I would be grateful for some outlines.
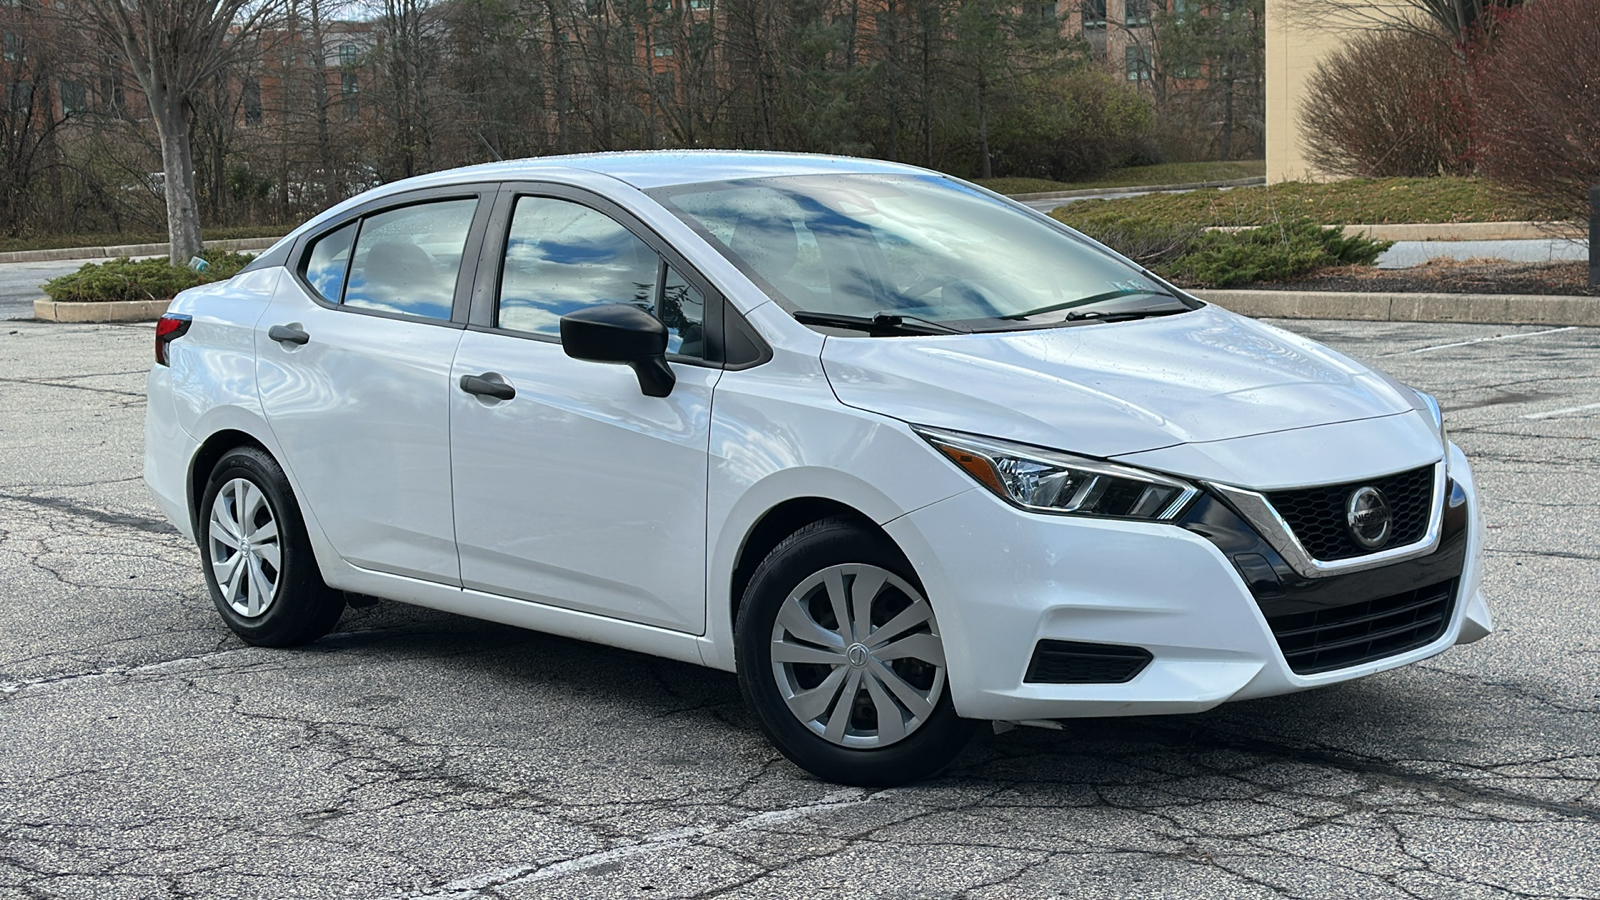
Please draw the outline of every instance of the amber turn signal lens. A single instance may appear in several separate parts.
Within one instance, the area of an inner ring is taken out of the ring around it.
[[[1003,498],[1007,496],[1007,492],[993,465],[987,458],[947,445],[935,445],[959,466]]]

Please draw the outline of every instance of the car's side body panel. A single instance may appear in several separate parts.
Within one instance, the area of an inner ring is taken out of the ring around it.
[[[265,318],[272,324],[300,326],[311,338],[305,345],[272,341],[263,326],[257,333],[258,375],[264,414],[285,455],[279,459],[299,487],[302,506],[314,509],[337,553],[357,566],[459,585],[449,475],[449,363],[463,330],[434,324],[352,314],[313,303],[298,280],[285,278]]]
[[[678,380],[668,398],[644,397],[630,368],[569,359],[559,343],[470,330],[458,350],[451,380],[492,372],[514,387],[517,395],[508,401],[452,390],[450,435],[457,537],[464,587],[695,634],[703,632],[705,585],[706,450],[711,421],[712,391],[721,369],[681,364],[674,367]]]

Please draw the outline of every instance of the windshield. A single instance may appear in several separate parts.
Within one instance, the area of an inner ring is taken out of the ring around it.
[[[1080,306],[1126,313],[1159,306],[1176,313],[1188,308],[1158,282],[1113,255],[978,190],[935,175],[826,174],[700,183],[657,189],[649,193],[711,241],[730,260],[791,313],[808,312],[814,325],[825,315],[962,324],[961,330],[983,330],[1082,320]]]

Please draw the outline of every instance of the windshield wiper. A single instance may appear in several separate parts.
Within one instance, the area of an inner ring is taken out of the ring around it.
[[[864,331],[876,335],[914,335],[961,334],[970,332],[936,322],[902,314],[877,313],[869,317],[827,312],[800,310],[791,314],[800,323]]]
[[[1142,309],[1106,312],[1099,312],[1091,310],[1073,310],[1064,317],[1068,321],[1092,321],[1113,322],[1128,321],[1151,317],[1158,317],[1183,313],[1192,310],[1187,305],[1165,306]]]
[[[1174,295],[1154,289],[1119,289],[1034,309],[1025,312],[1001,316],[997,318],[1008,320],[1024,320],[1035,316],[1124,297],[1143,295],[1166,297],[1177,299]]]

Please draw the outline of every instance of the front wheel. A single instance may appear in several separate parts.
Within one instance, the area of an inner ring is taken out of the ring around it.
[[[837,517],[812,524],[781,542],[758,567],[743,598],[736,628],[738,671],[741,688],[768,737],[790,760],[823,779],[862,786],[890,786],[925,778],[944,768],[961,750],[977,724],[957,717],[950,701],[942,639],[934,613],[907,561],[886,537]]]

